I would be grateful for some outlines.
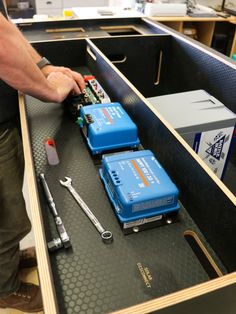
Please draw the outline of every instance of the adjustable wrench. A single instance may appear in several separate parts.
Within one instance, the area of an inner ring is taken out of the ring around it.
[[[94,214],[92,212],[80,196],[73,187],[72,184],[72,179],[68,177],[65,177],[66,180],[64,181],[60,180],[61,185],[67,188],[75,199],[84,212],[93,224],[100,234],[102,239],[104,243],[111,243],[113,240],[113,236],[111,232],[112,231],[105,230]]]

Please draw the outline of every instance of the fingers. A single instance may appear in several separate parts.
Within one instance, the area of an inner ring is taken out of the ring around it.
[[[42,70],[45,76],[47,77],[52,73],[54,72],[61,73],[69,78],[74,81],[73,93],[77,95],[82,93],[86,87],[85,82],[82,75],[80,73],[73,71],[68,68],[62,66],[58,67],[57,66],[47,65],[49,66],[45,66]]]
[[[86,86],[85,83],[83,76],[79,73],[74,71],[71,71],[72,75],[73,75],[73,79],[75,80],[79,87],[81,91],[82,92],[83,92]]]
[[[61,102],[71,93],[80,94],[80,89],[75,81],[67,75],[62,73],[63,72],[52,72],[48,75],[47,79],[50,84],[52,92],[50,96],[53,101],[57,102]]]
[[[75,80],[75,81],[79,87],[80,88],[80,92],[84,92],[83,91],[85,88],[85,82],[82,75],[80,73],[73,71],[68,68],[64,68],[63,66],[63,73]]]
[[[73,81],[74,85],[73,83],[74,86],[72,92],[73,95],[77,95],[81,94],[82,91],[79,87],[75,82],[76,81]]]
[[[80,73],[73,71],[68,68],[64,67],[59,67],[60,71],[64,74],[73,79],[77,84],[80,90],[79,94],[80,93],[84,91],[83,90],[85,89],[85,82],[82,75]]]

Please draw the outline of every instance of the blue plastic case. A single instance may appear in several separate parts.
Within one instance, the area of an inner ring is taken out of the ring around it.
[[[87,139],[88,145],[93,155],[102,153],[105,151],[110,151],[122,148],[133,148],[137,147],[140,143],[138,138],[138,134],[137,127],[119,103],[109,103],[105,104],[101,104],[89,105],[81,108],[80,113],[80,125]]]
[[[128,223],[137,220],[141,220],[140,224],[144,222],[144,218],[157,216],[161,218],[161,215],[179,210],[178,197],[179,192],[176,186],[154,156],[152,152],[148,150],[143,150],[143,151],[115,154],[103,158],[102,163],[102,167],[100,170],[100,175],[105,185],[105,188],[114,207],[118,218],[121,224]]]

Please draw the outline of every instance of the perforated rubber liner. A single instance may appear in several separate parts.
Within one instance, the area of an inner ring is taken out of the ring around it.
[[[65,114],[62,106],[57,104],[47,104],[28,96],[26,96],[26,108],[36,174],[44,172],[58,210],[67,231],[71,239],[72,249],[67,251],[63,249],[50,254],[50,259],[60,313],[105,313],[146,301],[209,280],[208,276],[186,241],[183,234],[185,230],[190,229],[197,233],[219,266],[219,261],[184,208],[181,208],[178,222],[173,224],[160,227],[135,234],[125,236],[122,232],[107,196],[99,176],[98,166],[94,164],[88,151],[78,126]],[[114,238],[113,244],[104,244],[95,228],[72,197],[68,190],[60,185],[59,180],[66,176],[72,178],[72,183],[74,187],[105,228],[112,231]],[[58,237],[54,223],[38,180],[38,187],[47,241]],[[44,146],[44,140],[48,137],[52,137],[55,141],[60,162],[57,166],[48,166]]]

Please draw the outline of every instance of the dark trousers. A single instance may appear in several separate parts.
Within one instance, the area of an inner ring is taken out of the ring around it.
[[[24,166],[24,161],[21,140],[17,128],[9,127],[6,129],[0,129],[0,297],[8,295],[17,290],[19,286],[18,274],[19,258],[19,241],[31,230],[31,225],[26,212],[25,204],[22,193],[23,176]]]

